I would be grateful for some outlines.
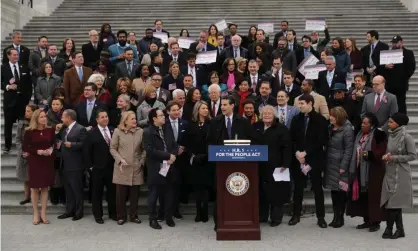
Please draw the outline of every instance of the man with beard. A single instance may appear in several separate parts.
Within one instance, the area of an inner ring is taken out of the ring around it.
[[[288,49],[287,40],[285,37],[281,37],[278,42],[278,48],[273,51],[272,55],[272,59],[280,57],[282,60],[281,59],[282,64],[282,68],[286,69],[290,71],[291,71],[293,76],[296,76],[297,72],[297,65],[296,54],[292,51]]]
[[[110,62],[114,65],[124,61],[125,59],[125,49],[129,47],[133,49],[134,53],[134,59],[137,63],[139,60],[137,51],[135,47],[129,44],[127,44],[127,35],[128,33],[124,30],[119,30],[117,34],[118,42],[117,44],[111,45],[108,49],[110,53]]]
[[[48,55],[48,38],[45,36],[40,36],[38,39],[38,45],[35,49],[30,52],[29,61],[29,69],[31,70],[32,74],[32,81],[36,87],[36,82],[39,75],[39,71],[42,59],[47,57]]]
[[[54,74],[62,78],[66,69],[66,64],[64,59],[57,56],[58,52],[58,49],[56,45],[55,44],[51,44],[48,48],[48,56],[47,56],[41,60],[41,65],[46,62],[50,63],[53,66]]]
[[[405,48],[402,37],[398,35],[393,37],[391,41],[392,43],[392,50],[403,50],[403,63],[397,64],[389,64],[385,65],[384,76],[386,80],[386,90],[396,96],[398,104],[399,112],[407,115],[406,98],[406,92],[409,88],[409,78],[413,75],[416,68],[416,64],[415,57],[413,51]]]
[[[229,31],[230,35],[227,35],[223,38],[225,38],[225,47],[228,47],[232,45],[232,41],[231,41],[233,36],[237,35],[237,28],[238,26],[236,24],[230,23],[228,26]]]
[[[151,28],[147,28],[145,31],[145,36],[137,43],[139,44],[138,49],[140,55],[142,56],[150,52],[150,48],[149,47],[151,43],[155,43],[158,47],[159,48],[163,46],[161,39],[158,38],[153,36],[153,31]]]

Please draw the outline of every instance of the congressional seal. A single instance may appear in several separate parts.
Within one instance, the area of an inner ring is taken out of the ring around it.
[[[226,187],[229,193],[233,195],[234,196],[239,196],[243,195],[248,191],[250,183],[248,177],[244,174],[240,172],[236,172],[229,175],[226,181]]]

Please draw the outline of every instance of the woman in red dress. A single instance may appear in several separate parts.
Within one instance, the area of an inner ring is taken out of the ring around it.
[[[33,224],[37,225],[40,223],[47,224],[51,223],[46,218],[46,212],[48,196],[48,187],[54,184],[54,179],[55,175],[53,150],[55,141],[55,130],[47,126],[47,119],[45,111],[38,109],[33,114],[24,136],[23,147],[23,152],[27,152],[29,154],[27,158],[28,160],[29,186],[31,189],[31,197],[34,211],[33,218]],[[38,203],[39,199],[39,190],[41,193],[41,215],[39,219]]]

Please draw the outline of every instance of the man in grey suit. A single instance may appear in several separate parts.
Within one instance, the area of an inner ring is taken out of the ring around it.
[[[85,128],[76,122],[77,116],[75,110],[68,109],[63,112],[62,118],[63,124],[57,125],[56,134],[57,132],[57,138],[61,140],[61,160],[64,176],[64,187],[66,194],[66,212],[58,217],[58,219],[65,219],[71,217],[73,221],[77,221],[83,217],[83,178],[84,174],[83,151],[83,145],[87,132]]]
[[[299,109],[293,106],[288,105],[289,98],[289,94],[286,91],[282,90],[277,93],[277,100],[278,106],[276,106],[278,119],[279,119],[279,122],[283,124],[289,129],[292,121],[295,116],[299,114]]]
[[[117,64],[115,70],[115,75],[116,79],[118,79],[122,77],[126,77],[131,79],[132,80],[136,77],[135,74],[136,70],[138,69],[139,65],[138,63],[134,61],[134,51],[131,47],[127,47],[124,51],[124,55],[125,59],[124,61]]]
[[[379,125],[386,133],[388,130],[388,121],[391,116],[397,112],[398,112],[398,108],[396,96],[390,93],[385,90],[385,78],[379,75],[373,78],[373,88],[374,92],[366,95],[363,104],[361,113],[363,117],[366,112],[371,112],[375,114],[378,119]]]

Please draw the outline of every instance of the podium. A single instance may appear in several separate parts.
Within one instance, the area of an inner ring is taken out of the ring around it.
[[[268,147],[259,145],[238,145],[233,143],[230,145],[210,145],[208,150],[209,156],[209,161],[216,162],[217,192],[217,223],[216,240],[261,240],[259,220],[259,187],[258,162],[268,160]]]

